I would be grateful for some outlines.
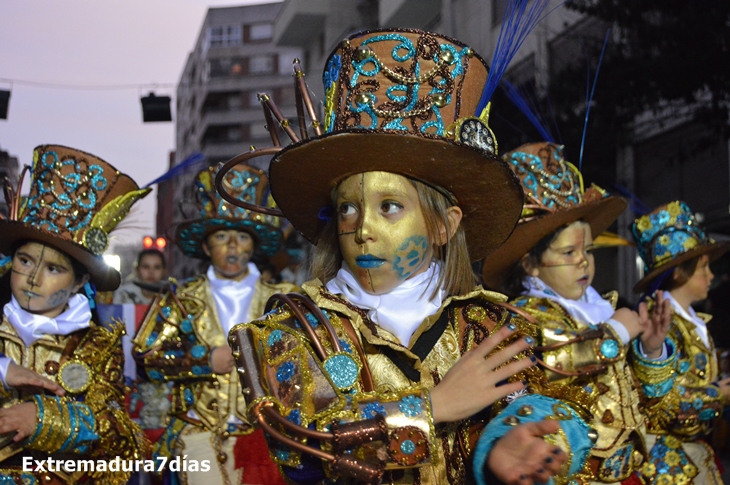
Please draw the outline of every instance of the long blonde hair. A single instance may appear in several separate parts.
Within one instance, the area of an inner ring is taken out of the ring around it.
[[[447,210],[454,205],[443,193],[420,181],[406,177],[417,190],[420,206],[425,220],[428,237],[433,249],[434,260],[443,262],[435,292],[443,288],[448,295],[463,295],[473,290],[476,280],[471,267],[463,226],[459,224],[450,240],[444,245],[439,244],[441,226],[446,228],[446,234],[450,234],[452,230]],[[339,245],[336,215],[329,219],[318,241],[311,260],[310,274],[325,283],[335,277],[342,264],[342,256]],[[332,204],[335,206],[337,187],[332,190]]]

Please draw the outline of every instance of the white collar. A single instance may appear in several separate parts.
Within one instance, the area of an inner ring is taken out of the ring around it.
[[[373,322],[396,336],[402,345],[408,346],[414,333],[426,318],[438,312],[447,293],[441,288],[431,300],[431,296],[438,282],[441,267],[439,263],[432,262],[426,271],[405,280],[397,287],[382,295],[374,295],[364,291],[344,261],[336,276],[326,284],[326,289],[332,294],[340,294],[351,303],[358,307],[368,310],[368,317]]]
[[[253,297],[256,283],[260,276],[260,272],[254,263],[248,262],[248,275],[239,281],[217,277],[212,264],[208,269],[206,274],[209,281],[212,295],[216,304],[217,313],[221,326],[225,333],[226,337],[231,328],[238,323],[245,323],[250,319],[249,310]]]
[[[91,310],[87,297],[76,293],[68,301],[68,309],[54,318],[44,316],[31,313],[21,308],[14,296],[9,303],[4,306],[4,313],[26,346],[30,346],[37,340],[47,334],[52,335],[67,335],[81,329],[88,328],[90,324]]]
[[[609,302],[602,298],[598,292],[591,286],[587,288],[585,293],[580,300],[575,300],[562,297],[539,278],[532,276],[528,276],[523,282],[528,289],[523,294],[534,297],[541,298],[546,298],[557,302],[573,317],[585,324],[590,324],[595,325],[609,320],[615,312],[614,308]]]

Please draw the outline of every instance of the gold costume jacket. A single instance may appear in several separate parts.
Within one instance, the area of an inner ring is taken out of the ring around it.
[[[693,322],[684,318],[672,309],[672,321],[666,341],[669,356],[664,360],[650,360],[643,357],[636,343],[633,349],[632,356],[635,373],[640,384],[642,402],[649,432],[658,435],[656,443],[650,451],[649,462],[644,468],[644,474],[655,483],[660,483],[665,476],[679,483],[691,481],[698,473],[697,466],[704,466],[692,461],[682,449],[682,442],[693,442],[710,432],[715,420],[722,412],[725,400],[715,383],[718,378],[718,366],[714,350],[714,343],[708,334],[709,348],[701,339]],[[698,317],[707,322],[711,319],[711,315],[697,313]],[[706,444],[702,445],[708,449],[711,457],[712,453]]]
[[[123,407],[124,397],[123,354],[121,340],[125,327],[123,323],[111,323],[108,327],[99,325],[92,321],[89,328],[66,335],[44,335],[27,348],[5,316],[4,316],[0,328],[0,352],[18,364],[59,383],[67,390],[63,398],[48,394],[36,395],[0,387],[0,401],[5,408],[25,401],[36,402],[38,425],[29,440],[0,449],[0,483],[7,484],[95,483],[107,485],[126,484],[131,473],[122,471],[99,471],[98,461],[106,462],[106,467],[118,457],[124,460],[143,459],[150,447],[138,426],[130,419]],[[95,465],[79,465],[80,471],[33,472],[23,471],[23,457],[31,457],[36,460],[45,459],[49,456],[62,460],[93,460]]]
[[[520,296],[512,302],[518,308],[528,313],[537,320],[539,332],[535,335],[540,345],[548,348],[542,352],[542,359],[552,371],[548,371],[551,381],[571,388],[582,395],[581,402],[587,406],[592,417],[590,424],[599,435],[591,452],[591,468],[594,480],[604,482],[616,482],[626,479],[641,466],[645,458],[645,446],[643,438],[645,431],[644,418],[639,409],[639,396],[634,386],[631,368],[627,359],[628,346],[623,346],[616,332],[606,323],[594,326],[575,320],[559,303],[547,298]],[[561,348],[560,343],[568,340],[567,334],[593,331],[603,333],[604,339]],[[616,293],[612,293],[608,299],[615,308]],[[591,370],[588,374],[576,372],[580,367]]]
[[[547,418],[558,419],[573,426],[545,439],[565,449],[571,459],[554,483],[562,484],[586,471],[583,466],[590,446],[588,427],[573,407],[565,405],[563,389],[552,385],[541,370],[535,366],[509,380],[528,380],[531,395],[519,393],[464,421],[433,425],[429,394],[461,356],[503,325],[514,324],[518,330],[499,349],[522,336],[536,332],[533,325],[505,308],[503,295],[478,288],[467,295],[447,298],[438,312],[424,320],[414,334],[409,348],[400,345],[396,337],[370,321],[366,311],[329,292],[316,280],[303,285],[305,300],[322,311],[328,323],[317,320],[312,306],[302,305],[298,318],[288,304],[276,307],[259,320],[233,327],[229,337],[245,392],[250,398],[249,410],[252,421],[256,419],[262,406],[274,406],[281,417],[296,425],[327,432],[334,426],[356,425],[379,419],[381,430],[389,438],[360,444],[320,441],[318,449],[339,457],[321,468],[322,475],[337,479],[337,483],[353,483],[357,478],[344,470],[352,460],[379,461],[385,469],[382,483],[459,484],[472,481],[471,460],[484,463],[493,443],[515,424]],[[271,439],[269,443],[271,455],[291,481],[298,482],[300,470],[323,465],[279,440]],[[340,453],[338,447],[347,447],[348,451]],[[276,427],[285,436],[286,428]],[[490,413],[498,415],[490,423]]]
[[[213,373],[209,364],[210,353],[214,348],[227,345],[226,336],[220,323],[209,282],[205,275],[200,275],[180,284],[174,291],[158,296],[152,304],[133,341],[137,360],[153,383],[173,381],[171,416],[167,429],[156,446],[155,455],[171,456],[177,436],[187,422],[219,435],[242,434],[242,428],[228,430],[227,420],[232,415],[246,422],[246,404],[236,373],[218,375]],[[292,291],[297,287],[289,284],[271,285],[259,280],[255,284],[254,294],[249,310],[249,318],[255,318],[263,314],[265,304],[269,297],[278,292]],[[198,418],[187,417],[191,409]]]

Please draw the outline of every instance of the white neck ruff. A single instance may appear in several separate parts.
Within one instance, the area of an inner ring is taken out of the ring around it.
[[[254,263],[248,262],[248,275],[240,281],[218,278],[212,265],[207,269],[207,275],[221,325],[227,339],[228,333],[233,326],[239,323],[244,323],[250,320],[249,311],[255,290],[255,285],[260,276],[260,272]]]
[[[550,299],[560,304],[573,317],[582,323],[594,325],[608,321],[615,312],[614,308],[609,302],[602,298],[598,292],[591,286],[587,288],[585,293],[580,300],[576,300],[565,298],[561,296],[541,280],[538,277],[530,276],[524,280],[524,285],[528,288],[524,295],[533,297]]]
[[[88,299],[83,295],[75,294],[68,301],[68,309],[54,318],[44,316],[31,313],[21,308],[14,296],[9,303],[4,306],[4,313],[26,346],[30,346],[44,335],[67,335],[81,329],[88,328],[90,324],[91,311]]]
[[[396,336],[402,345],[408,346],[412,336],[425,319],[438,311],[446,295],[445,290],[440,289],[434,298],[430,299],[438,281],[440,270],[440,264],[432,262],[427,270],[404,281],[397,287],[382,295],[375,295],[365,292],[343,261],[341,268],[333,279],[326,284],[326,289],[332,294],[340,294],[351,303],[358,307],[368,310],[368,316],[371,321]]]

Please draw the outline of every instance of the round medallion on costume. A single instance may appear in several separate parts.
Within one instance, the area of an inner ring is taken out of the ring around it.
[[[493,155],[496,154],[496,147],[495,138],[489,127],[482,121],[478,118],[472,117],[464,120],[457,128],[457,141],[462,144],[482,150]]]
[[[426,460],[429,456],[428,438],[422,430],[413,426],[406,426],[398,428],[391,433],[388,452],[393,461],[403,466],[413,466]]]
[[[60,385],[68,392],[76,394],[86,391],[91,384],[93,372],[87,364],[77,360],[72,360],[61,365],[58,374],[58,380]]]
[[[600,353],[604,358],[609,359],[613,359],[618,356],[620,351],[620,347],[617,341],[613,339],[607,339],[602,342],[600,346]]]
[[[322,364],[335,385],[341,390],[346,390],[351,388],[357,381],[360,371],[359,367],[351,356],[345,353],[338,353],[331,356]]]
[[[101,229],[92,226],[83,236],[83,243],[86,248],[96,255],[101,255],[105,252],[109,245],[109,237],[107,233]]]
[[[50,360],[45,363],[44,368],[46,374],[51,375],[55,375],[58,373],[59,369],[59,363],[56,361]]]

